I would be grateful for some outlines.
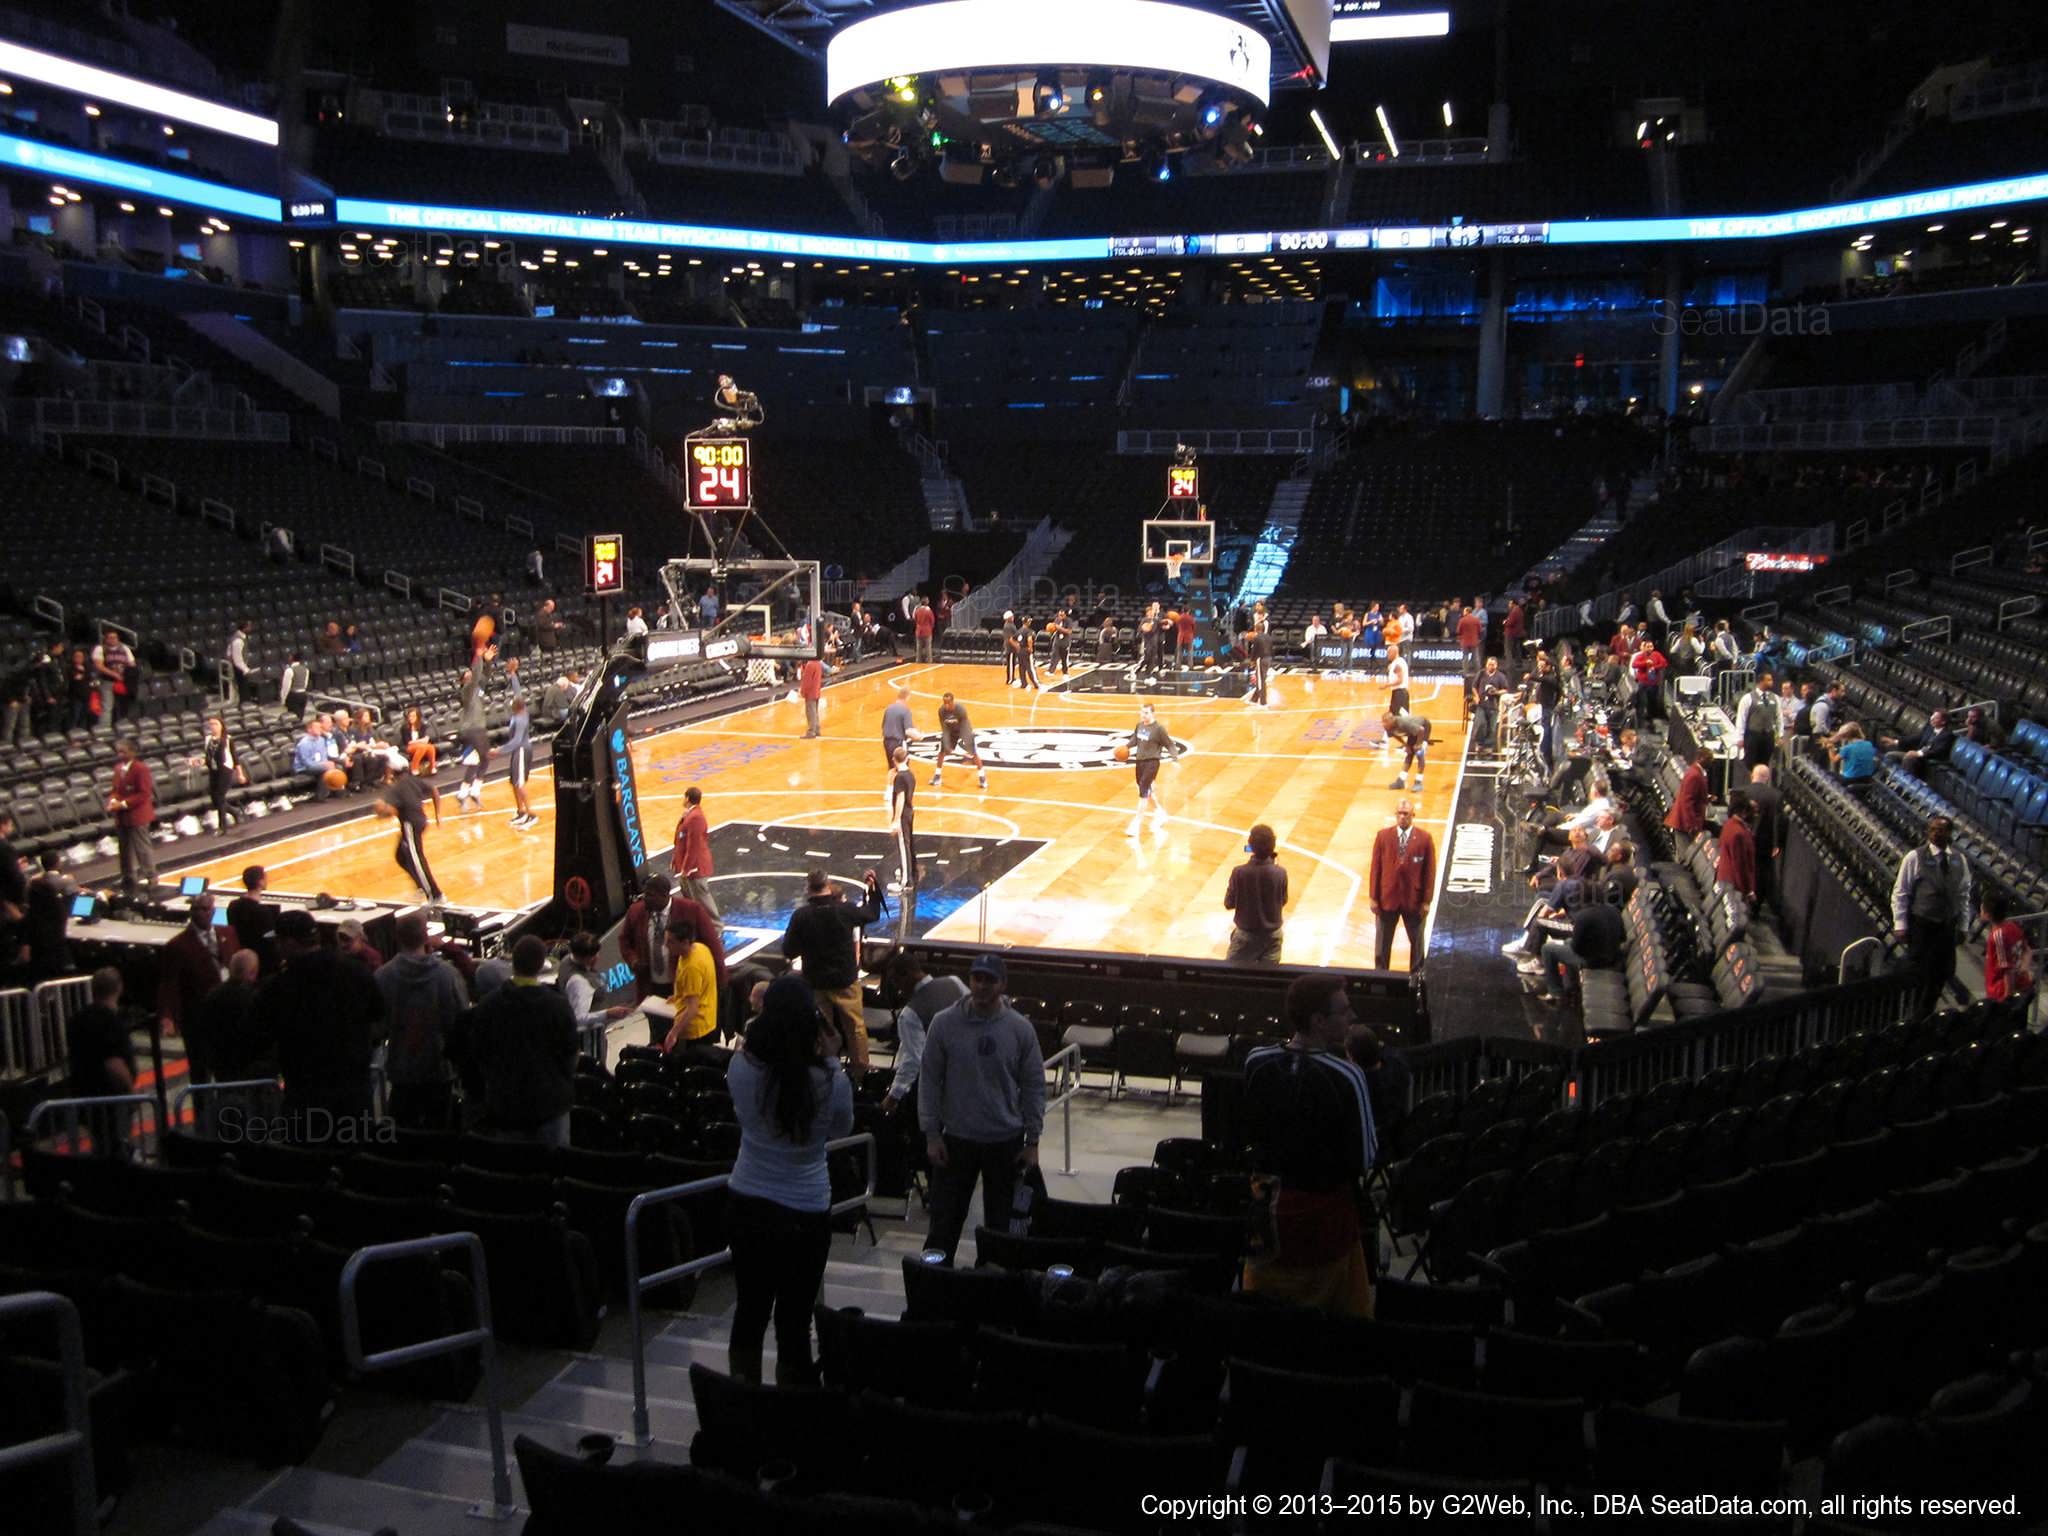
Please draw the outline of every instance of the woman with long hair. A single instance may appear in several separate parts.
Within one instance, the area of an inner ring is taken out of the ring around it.
[[[222,716],[213,715],[206,718],[203,757],[197,761],[205,770],[217,830],[224,831],[231,819],[241,819],[228,809],[227,797],[231,786],[248,783],[248,776],[240,761],[239,753]]]
[[[728,1351],[731,1375],[755,1383],[761,1379],[764,1337],[772,1315],[778,1348],[777,1385],[816,1385],[818,1376],[811,1349],[810,1326],[830,1246],[829,1208],[831,1197],[825,1145],[852,1130],[853,1090],[838,1061],[841,1044],[802,977],[787,973],[770,984],[762,1008],[728,1067],[728,1087],[743,1135],[730,1183],[727,1222],[738,1296]]]
[[[426,775],[435,772],[438,765],[437,749],[424,722],[422,710],[418,705],[412,705],[404,713],[398,745],[404,752],[415,775]]]

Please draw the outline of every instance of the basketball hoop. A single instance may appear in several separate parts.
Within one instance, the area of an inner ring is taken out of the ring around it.
[[[1178,553],[1169,553],[1165,558],[1165,568],[1169,582],[1178,582],[1180,578],[1185,556]]]

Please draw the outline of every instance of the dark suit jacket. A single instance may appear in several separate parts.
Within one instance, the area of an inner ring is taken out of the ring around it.
[[[1786,824],[1782,792],[1774,785],[1753,785],[1747,790],[1757,809],[1757,819],[1753,831],[1759,860],[1767,859],[1783,845]]]
[[[1369,876],[1370,900],[1376,912],[1422,912],[1434,896],[1436,856],[1431,835],[1419,826],[1411,826],[1406,857],[1399,852],[1399,828],[1382,828],[1375,840]]]

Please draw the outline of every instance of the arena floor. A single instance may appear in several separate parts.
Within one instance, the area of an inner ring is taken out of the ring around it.
[[[987,664],[899,665],[827,689],[821,738],[804,740],[802,704],[780,700],[647,736],[633,746],[641,803],[654,830],[681,814],[684,787],[699,784],[713,829],[714,887],[732,950],[779,936],[809,866],[823,861],[850,882],[869,866],[894,875],[879,727],[898,681],[910,685],[921,753],[915,814],[924,878],[907,914],[892,900],[887,926],[910,935],[1087,950],[1220,958],[1231,929],[1222,894],[1253,822],[1274,826],[1291,885],[1284,958],[1293,963],[1371,966],[1375,931],[1364,887],[1373,839],[1399,800],[1379,723],[1385,684],[1283,673],[1265,710],[1229,698],[1149,696],[1184,754],[1158,778],[1169,824],[1126,838],[1135,798],[1132,772],[1112,752],[1136,719],[1140,697],[1096,691],[1020,693]],[[552,779],[543,769],[528,788],[541,822],[524,831],[509,827],[510,790],[491,783],[483,810],[463,813],[444,791],[444,824],[427,835],[427,855],[448,898],[460,906],[523,907],[552,895]],[[394,827],[365,812],[363,817],[180,869],[235,889],[244,865],[265,864],[273,890],[403,900],[414,893],[393,861]],[[1444,860],[1466,737],[1456,682],[1419,678],[1415,707],[1432,721],[1431,770],[1416,809]],[[943,789],[929,788],[939,695],[950,689],[967,708],[990,773],[986,792],[957,758],[946,766]],[[1405,942],[1396,940],[1393,965],[1406,966]]]

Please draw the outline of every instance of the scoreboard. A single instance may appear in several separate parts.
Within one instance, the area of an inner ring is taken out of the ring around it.
[[[606,597],[623,594],[625,586],[623,543],[622,536],[616,533],[590,534],[587,541],[587,592],[593,596]]]
[[[1183,502],[1194,504],[1199,502],[1199,466],[1175,464],[1167,468],[1167,499],[1171,502]]]
[[[745,511],[752,507],[750,441],[744,437],[690,439],[686,444],[686,504],[691,511]]]

